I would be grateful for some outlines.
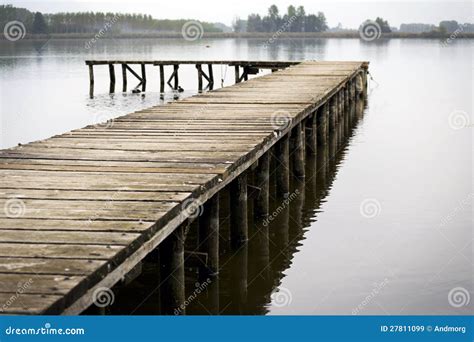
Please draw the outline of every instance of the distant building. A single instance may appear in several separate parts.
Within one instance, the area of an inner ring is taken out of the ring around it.
[[[399,32],[406,33],[417,33],[430,32],[435,30],[436,26],[431,24],[415,23],[410,23],[408,24],[402,24],[401,23]]]

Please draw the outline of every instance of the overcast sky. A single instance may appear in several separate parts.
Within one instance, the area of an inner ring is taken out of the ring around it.
[[[308,13],[324,12],[330,26],[336,26],[339,22],[345,27],[357,28],[365,19],[375,19],[375,17],[380,16],[389,21],[390,25],[398,27],[402,23],[412,23],[416,22],[437,24],[443,19],[452,19],[461,22],[473,22],[473,1],[440,1],[436,0],[424,1],[386,1],[382,0],[372,1],[359,1],[355,0],[337,1],[326,1],[304,0],[291,1],[279,0],[184,0],[155,1],[149,0],[103,0],[99,1],[85,0],[65,0],[41,1],[1,0],[0,3],[13,5],[47,13],[66,11],[102,11],[151,14],[155,18],[174,18],[196,19],[213,22],[222,22],[230,26],[234,17],[246,18],[249,13],[266,14],[268,7],[272,4],[276,4],[282,12],[286,12],[286,8],[291,4],[296,6],[303,5]]]

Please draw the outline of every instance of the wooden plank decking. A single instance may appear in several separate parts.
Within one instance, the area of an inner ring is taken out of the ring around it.
[[[190,215],[183,209],[192,197],[203,203],[251,165],[295,125],[324,103],[351,79],[367,67],[365,62],[303,62],[283,70],[228,87],[126,115],[104,124],[85,127],[41,141],[0,151],[0,256],[0,312],[8,314],[79,313],[90,304],[93,290],[100,286],[111,287]],[[291,118],[291,125],[275,126],[275,116],[282,113]]]

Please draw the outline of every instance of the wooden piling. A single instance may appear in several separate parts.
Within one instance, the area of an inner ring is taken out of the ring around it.
[[[328,116],[329,106],[327,102],[317,109],[317,144],[322,146],[326,144],[327,143],[328,135]]]
[[[254,201],[254,215],[255,219],[258,219],[267,217],[269,213],[269,175],[270,159],[268,151],[267,153],[263,154],[258,161],[258,165],[255,171],[255,184],[259,189],[256,197]]]
[[[181,225],[165,239],[159,247],[159,258],[161,263],[160,276],[161,280],[160,291],[160,300],[162,307],[162,314],[168,315],[177,314],[185,314],[184,304],[185,300],[185,280],[184,257],[184,233],[186,222]]]
[[[219,271],[219,196],[217,193],[205,203],[203,212],[199,219],[199,248],[201,252],[207,253],[207,268],[204,273],[212,276],[217,275]]]
[[[274,152],[277,163],[276,180],[276,191],[278,196],[288,197],[289,191],[289,141],[288,136],[283,136],[275,145]]]
[[[91,64],[89,64],[89,71],[90,81],[90,85],[93,86],[94,84],[94,74],[93,65]]]
[[[334,96],[328,101],[330,102],[329,107],[329,131],[332,132],[335,130],[336,124],[337,108],[337,104],[336,97]]]
[[[293,129],[291,135],[292,140],[293,140],[291,153],[293,162],[293,173],[295,177],[301,178],[305,178],[305,170],[304,159],[305,161],[304,148],[305,142],[304,135],[304,131],[302,128],[302,124],[300,121]]]
[[[159,65],[160,75],[160,93],[164,93],[165,89],[165,80],[164,67],[163,65]]]
[[[109,92],[112,93],[116,92],[115,91],[115,81],[116,83],[115,73],[114,64],[110,63],[109,66],[110,84],[110,88]]]
[[[231,245],[237,248],[248,241],[248,229],[247,206],[247,174],[244,172],[234,179],[230,184],[230,197],[231,219],[230,225],[231,235]]]
[[[142,87],[142,91],[145,91],[146,89],[146,73],[145,64],[141,64],[141,75],[142,79],[141,83]]]
[[[318,140],[317,135],[318,126],[317,123],[317,117],[318,109],[311,114],[307,120],[307,124],[306,125],[307,129],[306,140],[306,145],[308,153],[315,155],[317,151]]]
[[[173,66],[174,70],[174,90],[177,90],[179,86],[179,82],[178,73],[179,65],[175,65]]]
[[[196,68],[198,72],[198,91],[201,92],[202,92],[203,86],[203,75],[202,68],[201,64],[196,64]]]
[[[209,82],[209,90],[212,90],[214,85],[214,80],[212,64],[208,64],[208,68]]]
[[[121,64],[122,68],[122,76],[123,84],[122,91],[125,92],[127,91],[127,71],[126,64]]]
[[[235,65],[235,83],[240,83],[240,77],[239,66],[237,65]]]

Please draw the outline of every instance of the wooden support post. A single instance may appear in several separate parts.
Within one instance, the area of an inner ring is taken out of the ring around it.
[[[293,163],[293,172],[295,177],[301,178],[305,178],[305,167],[304,162],[305,158],[304,151],[305,140],[304,135],[304,131],[302,128],[302,124],[300,121],[293,129],[291,135],[293,142],[291,145],[293,150],[291,152]]]
[[[363,69],[362,76],[362,93],[364,100],[367,97],[368,85],[367,69]]]
[[[209,82],[209,90],[212,90],[214,85],[214,80],[212,64],[208,64],[208,68]]]
[[[254,215],[255,219],[258,219],[267,217],[269,213],[269,177],[270,157],[268,152],[263,154],[258,161],[258,165],[255,171],[255,185],[260,189],[258,192],[254,202]]]
[[[145,65],[143,62],[141,65],[141,66],[142,84],[141,82],[142,86],[142,91],[145,91],[146,89],[146,72]]]
[[[244,81],[247,81],[248,79],[248,67],[244,67],[243,69],[243,73],[242,77]]]
[[[196,64],[196,68],[198,72],[198,91],[201,92],[202,92],[203,86],[203,75],[202,68],[201,64]]]
[[[174,314],[185,314],[184,304],[185,300],[185,280],[184,257],[184,233],[186,222],[181,225],[170,235],[163,241],[159,247],[159,257],[161,264],[161,273],[160,300],[163,314],[171,315]]]
[[[308,153],[312,154],[316,154],[318,141],[317,140],[317,129],[318,131],[317,117],[318,109],[310,115],[307,121],[308,134],[306,136],[306,145]]]
[[[286,135],[277,142],[275,146],[275,155],[277,163],[276,182],[276,187],[277,195],[287,197],[289,193],[289,142],[288,135]]]
[[[109,92],[112,93],[116,92],[115,91],[115,81],[116,83],[115,73],[114,64],[110,63],[109,66],[110,84],[110,88]]]
[[[217,193],[205,203],[203,212],[199,219],[199,248],[201,252],[207,253],[207,268],[206,273],[212,276],[217,275],[219,271],[219,195]]]
[[[236,85],[238,83],[240,83],[240,77],[239,66],[237,65],[235,65],[235,81]]]
[[[240,246],[248,241],[248,230],[247,207],[247,174],[244,172],[231,182],[230,187],[230,196],[231,218],[230,226],[231,234],[231,244],[234,248]]]
[[[340,122],[342,118],[343,112],[343,101],[342,94],[343,96],[342,90],[339,90],[337,94],[338,98],[338,115],[337,122]]]
[[[329,106],[327,102],[322,105],[322,106],[318,108],[317,115],[317,140],[318,145],[322,145],[320,146],[326,145],[328,137],[328,110]]]
[[[90,84],[90,95],[91,99],[93,97],[94,87],[94,77],[93,64],[89,64],[89,68]]]
[[[123,86],[122,91],[125,92],[127,91],[127,71],[126,64],[122,64],[122,74]]]
[[[94,75],[93,64],[89,64],[89,71],[90,81],[90,85],[93,86],[94,84]]]
[[[344,89],[345,93],[344,92],[345,104],[345,110],[348,111],[349,111],[350,105],[350,81],[349,81]]]
[[[165,89],[165,78],[164,69],[164,65],[159,65],[160,75],[160,93],[164,93]]]
[[[337,103],[336,96],[334,96],[328,101],[330,101],[329,114],[329,131],[332,132],[335,130],[336,125],[336,121],[337,111],[336,112],[337,107]]]
[[[174,90],[177,90],[179,86],[179,82],[178,73],[179,65],[175,65],[173,66],[174,68]]]

